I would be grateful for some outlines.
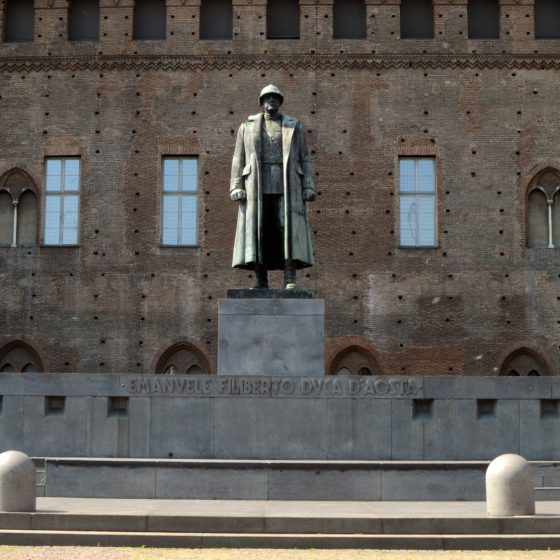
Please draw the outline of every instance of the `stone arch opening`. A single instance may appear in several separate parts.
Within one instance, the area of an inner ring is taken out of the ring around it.
[[[0,246],[23,247],[36,246],[38,237],[38,192],[36,184],[26,172],[18,168],[13,168],[0,177]]]
[[[553,248],[560,247],[560,171],[554,168],[548,167],[541,171],[530,181],[526,194],[526,222],[527,228],[526,243],[527,247],[534,248],[540,247],[545,248]]]
[[[183,342],[174,345],[167,349],[158,360],[155,371],[156,374],[165,374],[169,375],[182,374],[194,375],[207,374],[211,373],[209,362],[205,355],[195,346],[189,343]]]
[[[551,375],[550,368],[544,359],[534,350],[527,348],[521,348],[512,352],[504,361],[500,369],[500,376],[507,376],[518,377],[527,376],[546,376]]]
[[[0,349],[0,372],[15,372],[19,373],[26,372],[43,372],[44,370],[41,358],[35,349],[28,344],[22,341],[14,341],[7,344]]]
[[[364,376],[381,375],[382,373],[376,358],[368,349],[357,345],[350,345],[337,353],[331,362],[328,371],[328,375],[359,375]]]

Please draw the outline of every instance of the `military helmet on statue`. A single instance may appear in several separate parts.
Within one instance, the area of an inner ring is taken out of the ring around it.
[[[263,97],[269,94],[273,94],[279,96],[281,99],[282,104],[284,100],[284,95],[282,91],[274,85],[270,84],[270,85],[266,86],[261,92],[259,96],[259,104],[263,105],[262,104],[262,101]]]

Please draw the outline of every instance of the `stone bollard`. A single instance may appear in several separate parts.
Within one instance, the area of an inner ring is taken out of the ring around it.
[[[36,470],[32,461],[26,454],[16,451],[6,451],[0,455],[0,511],[9,512],[28,512],[35,511],[36,507]]]
[[[491,462],[486,472],[486,490],[487,516],[510,516],[535,515],[535,502],[534,479],[530,464],[521,456],[514,454],[505,454],[498,457]]]

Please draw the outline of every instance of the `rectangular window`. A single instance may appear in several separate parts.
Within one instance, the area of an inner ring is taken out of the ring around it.
[[[435,158],[400,158],[399,163],[399,170],[400,184],[399,191],[400,213],[400,245],[404,247],[436,247],[436,205],[435,172]]]
[[[44,245],[76,245],[78,241],[80,170],[80,158],[47,158],[45,164],[45,200]]]
[[[193,157],[164,157],[163,162],[163,190],[162,213],[162,245],[182,245],[193,246],[197,244],[197,213],[198,191],[198,159]]]

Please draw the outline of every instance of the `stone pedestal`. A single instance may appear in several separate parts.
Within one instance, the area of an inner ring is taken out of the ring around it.
[[[301,292],[295,292],[292,299],[289,291],[278,291],[271,296],[277,299],[256,297],[244,298],[237,294],[229,294],[231,298],[219,300],[218,353],[218,374],[227,375],[313,376],[324,376],[324,300],[309,299],[309,295],[301,297]],[[250,292],[246,295],[253,296],[254,292]]]

